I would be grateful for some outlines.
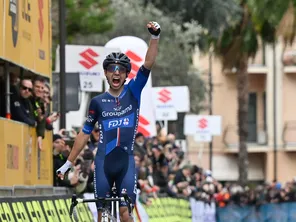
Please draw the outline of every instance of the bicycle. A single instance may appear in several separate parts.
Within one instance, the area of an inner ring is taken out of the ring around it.
[[[132,212],[132,202],[130,198],[127,194],[128,193],[122,193],[123,197],[117,197],[116,195],[117,191],[113,188],[112,189],[112,193],[113,193],[112,197],[108,198],[104,197],[100,197],[93,199],[89,199],[77,198],[76,194],[73,194],[69,213],[71,218],[73,214],[73,216],[75,221],[78,221],[77,215],[74,209],[76,205],[80,203],[84,203],[95,202],[95,203],[100,202],[102,203],[102,222],[109,222],[109,220],[112,222],[117,222],[117,214],[119,206],[119,201],[121,201],[126,202],[130,216]],[[108,206],[108,205],[111,201],[111,213]],[[117,205],[116,207],[114,202],[116,201]]]

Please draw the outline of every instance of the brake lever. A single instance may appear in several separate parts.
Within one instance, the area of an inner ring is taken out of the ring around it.
[[[70,209],[70,212],[69,213],[71,217],[73,213],[75,207],[78,203],[76,194],[74,194],[73,193],[72,198]]]
[[[132,212],[132,208],[131,210],[132,206],[131,208],[132,204],[131,198],[126,194],[128,193],[123,193],[123,197],[124,197],[126,203],[127,203],[129,214],[133,213]]]

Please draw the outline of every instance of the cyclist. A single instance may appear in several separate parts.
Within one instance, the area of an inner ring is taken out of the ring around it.
[[[141,93],[148,79],[151,70],[155,62],[158,51],[158,43],[161,30],[160,25],[156,22],[148,22],[147,27],[151,37],[144,64],[140,68],[135,78],[131,80],[128,84],[124,84],[131,69],[130,59],[123,53],[114,52],[108,55],[103,63],[104,72],[110,86],[108,91],[93,98],[90,103],[88,112],[88,116],[83,128],[76,138],[73,148],[66,163],[57,171],[58,176],[63,180],[64,175],[73,165],[74,161],[86,144],[94,127],[97,122],[100,133],[98,148],[95,160],[95,176],[94,180],[95,192],[95,197],[108,197],[110,191],[114,183],[119,195],[122,191],[126,192],[135,204],[137,188],[137,178],[133,153],[133,149],[138,122]],[[125,203],[120,203],[120,216],[122,221],[133,221],[129,214]],[[102,206],[97,203],[99,222],[101,218],[100,210]]]

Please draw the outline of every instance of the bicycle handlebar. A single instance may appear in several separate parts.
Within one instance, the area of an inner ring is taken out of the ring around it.
[[[72,216],[74,208],[78,203],[82,203],[95,202],[95,203],[100,202],[106,202],[119,201],[123,201],[127,203],[127,207],[130,215],[132,210],[131,207],[132,203],[131,198],[126,194],[128,193],[122,193],[123,197],[115,198],[110,198],[100,197],[93,199],[87,199],[77,198],[76,194],[73,194],[72,197],[70,209],[69,213],[71,217]]]

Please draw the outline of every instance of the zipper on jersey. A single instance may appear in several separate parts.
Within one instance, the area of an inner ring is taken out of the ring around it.
[[[120,104],[119,98],[117,97],[115,98],[116,104],[117,108]]]
[[[120,146],[120,127],[118,127],[117,130],[117,141],[116,146]],[[120,102],[118,97],[115,98],[116,103],[116,107],[119,107],[120,106]]]

